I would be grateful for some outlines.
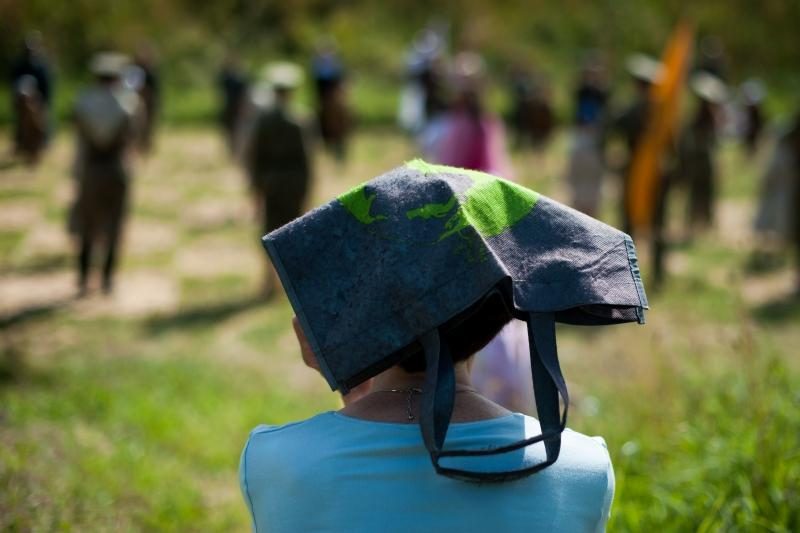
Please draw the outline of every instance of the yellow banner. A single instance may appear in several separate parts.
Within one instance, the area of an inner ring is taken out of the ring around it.
[[[638,144],[632,160],[629,179],[628,211],[634,229],[648,229],[652,222],[660,185],[663,157],[673,138],[679,117],[681,95],[691,58],[693,45],[693,29],[687,22],[681,21],[673,32],[662,56],[663,72],[661,78],[652,85],[650,96],[650,107],[643,137]]]

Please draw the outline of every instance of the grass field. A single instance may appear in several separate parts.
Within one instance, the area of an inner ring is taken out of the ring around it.
[[[0,175],[0,531],[115,530],[246,531],[249,525],[236,476],[239,453],[250,429],[258,423],[281,423],[339,405],[320,378],[301,365],[290,327],[291,310],[284,299],[265,305],[257,299],[265,262],[242,174],[228,159],[216,134],[208,129],[162,131],[156,154],[139,163],[123,263],[114,296],[73,300],[72,246],[64,231],[65,212],[72,192],[68,172],[73,152],[69,137],[59,136],[39,169],[5,168]],[[562,363],[574,397],[570,424],[575,430],[605,436],[615,465],[617,486],[610,531],[798,531],[800,525],[800,302],[791,298],[792,272],[786,261],[756,276],[745,269],[753,242],[749,229],[759,172],[731,146],[723,147],[724,183],[718,230],[688,245],[677,246],[669,258],[670,279],[660,294],[652,294],[647,326],[622,326],[597,330],[562,327],[559,338]],[[356,137],[351,162],[339,169],[325,156],[318,157],[313,205],[414,156],[411,146],[393,133],[373,129]],[[562,135],[545,155],[519,154],[514,158],[519,181],[556,198],[566,198],[561,183],[566,143]],[[606,212],[613,223],[613,184],[609,184]],[[644,271],[647,275],[646,243],[641,243]]]

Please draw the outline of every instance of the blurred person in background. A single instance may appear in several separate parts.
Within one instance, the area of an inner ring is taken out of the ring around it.
[[[231,52],[226,55],[221,68],[217,76],[217,86],[220,92],[221,99],[220,114],[220,122],[222,126],[226,143],[232,155],[236,152],[236,141],[247,98],[249,79],[242,67],[237,55]]]
[[[512,108],[510,122],[514,130],[514,144],[518,149],[529,143],[537,153],[542,150],[551,136],[555,125],[555,119],[548,87],[541,74],[532,72],[523,65],[519,65],[512,70],[510,78],[510,90],[512,102]]]
[[[432,120],[445,110],[446,106],[444,62],[446,47],[446,27],[432,24],[417,35],[408,54],[406,61],[406,83],[401,93],[398,111],[398,123],[407,133],[418,134]]]
[[[627,149],[626,161],[621,170],[621,178],[620,211],[623,229],[625,233],[631,234],[633,230],[629,212],[630,176],[632,162],[638,146],[644,135],[650,111],[650,93],[652,85],[657,82],[663,76],[663,65],[658,61],[648,56],[641,54],[636,54],[629,57],[626,61],[626,68],[632,78],[634,85],[634,95],[632,101],[611,121],[611,132],[622,136]]]
[[[15,152],[31,167],[37,163],[45,146],[47,134],[47,112],[35,78],[30,75],[23,75],[16,83],[14,87],[14,106],[16,123],[15,132]]]
[[[265,97],[261,105],[253,108],[253,113],[243,139],[243,162],[248,173],[252,190],[260,207],[263,233],[268,233],[298,217],[302,214],[311,178],[311,152],[308,145],[306,127],[291,106],[293,94],[302,81],[302,70],[296,64],[281,62],[268,65],[264,71],[264,78],[272,92],[271,98]],[[262,295],[268,299],[274,295],[278,284],[274,270],[268,264]]]
[[[321,137],[325,146],[339,162],[343,162],[346,156],[347,137],[350,127],[350,119],[346,100],[345,81],[345,69],[335,47],[335,43],[331,40],[324,40],[318,45],[317,50],[312,60],[312,72],[316,92],[317,120]]]
[[[713,223],[717,192],[716,181],[717,166],[714,158],[717,144],[718,112],[727,99],[727,88],[719,78],[706,72],[699,72],[692,76],[689,83],[691,90],[697,97],[697,107],[694,115],[682,132],[678,141],[676,179],[688,187],[688,204],[687,223],[690,239],[699,230],[707,230]]]
[[[102,52],[92,58],[90,69],[96,80],[91,86],[80,92],[74,110],[74,118],[77,135],[77,152],[74,169],[77,195],[70,214],[69,227],[79,240],[78,270],[78,289],[81,296],[86,294],[93,255],[100,244],[104,247],[104,260],[102,270],[102,289],[106,294],[112,290],[121,232],[126,214],[131,176],[129,156],[136,139],[137,126],[135,122],[140,101],[138,95],[121,85],[121,75],[129,61],[126,56],[112,52]]]
[[[133,64],[140,69],[143,75],[138,91],[143,107],[143,118],[141,127],[138,133],[137,146],[140,151],[145,154],[152,150],[157,117],[161,106],[161,84],[156,62],[156,51],[150,43],[142,43],[136,50]]]
[[[693,73],[705,72],[718,78],[724,82],[728,79],[728,74],[729,66],[724,44],[722,40],[716,35],[709,35],[701,38],[698,49],[698,56]]]
[[[752,156],[756,153],[762,134],[766,120],[764,115],[763,102],[766,94],[766,90],[763,82],[756,78],[750,78],[741,85],[740,91],[742,99],[743,111],[742,138],[748,155]]]
[[[477,53],[463,52],[454,57],[452,72],[450,77],[453,99],[447,110],[427,125],[421,136],[423,151],[429,160],[446,165],[492,173],[510,179],[512,170],[506,145],[504,128],[501,121],[493,114],[487,110],[484,101],[485,69],[483,60]]]
[[[143,132],[148,120],[148,112],[140,96],[144,90],[145,80],[146,75],[144,70],[136,64],[132,62],[123,67],[120,77],[120,84],[121,88],[139,95],[139,104],[136,109],[135,116],[133,117],[136,128],[136,138],[134,143],[139,153],[144,154],[145,152],[142,146],[142,140]]]
[[[791,211],[792,217],[791,222],[792,236],[791,241],[794,249],[796,270],[795,285],[795,296],[800,297],[800,111],[795,116],[789,138],[792,148],[794,158],[793,191],[791,191]]]
[[[35,160],[50,135],[51,108],[54,84],[52,70],[44,54],[41,34],[33,31],[26,36],[22,50],[12,65],[9,75],[12,100],[12,113],[14,122],[13,133],[13,151],[31,161],[32,154],[36,154]],[[44,123],[44,137],[38,131]]]
[[[769,161],[762,179],[759,202],[754,228],[759,237],[757,249],[752,260],[757,269],[763,268],[769,261],[771,249],[782,248],[788,243],[794,250],[797,260],[796,294],[800,297],[800,112],[797,112],[788,126],[779,134],[774,151]]]
[[[606,119],[608,96],[608,86],[606,70],[603,62],[593,53],[583,66],[575,96],[575,120],[568,160],[566,180],[571,190],[571,206],[591,216],[597,216],[600,207],[603,177],[605,170],[605,160],[603,152],[604,142],[604,123]]]
[[[580,78],[575,93],[575,123],[579,125],[592,124],[599,124],[605,117],[609,96],[609,92],[607,71],[604,63],[597,52],[591,52],[585,60],[580,73]]]

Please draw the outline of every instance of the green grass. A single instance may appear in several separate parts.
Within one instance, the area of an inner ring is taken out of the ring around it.
[[[25,234],[23,231],[10,230],[12,231],[0,231],[0,258],[1,256],[0,265],[4,266],[6,260],[12,253],[23,239]]]
[[[182,300],[186,302],[196,302],[223,301],[239,295],[247,295],[252,289],[247,278],[240,275],[224,274],[211,279],[187,277],[182,280],[181,288]]]
[[[778,355],[763,347],[739,348],[740,353],[699,353],[688,349],[685,354],[667,353],[654,356],[682,360],[680,366],[661,364],[655,388],[649,396],[636,384],[616,388],[613,402],[605,401],[604,423],[592,422],[586,426],[606,435],[615,463],[617,490],[610,531],[641,531],[650,528],[673,531],[795,531],[799,524],[800,478],[798,416],[797,374],[789,370]],[[690,357],[702,357],[706,361],[687,363]]]
[[[295,421],[339,404],[322,380],[302,367],[290,327],[291,310],[284,299],[267,305],[257,300],[262,264],[254,259],[209,255],[208,260],[242,268],[186,274],[175,268],[182,246],[223,242],[259,253],[255,224],[248,216],[208,228],[188,227],[182,214],[195,201],[241,202],[219,175],[231,170],[212,131],[171,130],[162,131],[159,151],[137,172],[135,220],[170,225],[177,235],[171,248],[126,251],[117,290],[125,292],[127,275],[143,271],[168,278],[177,289],[175,305],[132,315],[117,301],[72,302],[55,296],[38,302],[14,293],[24,303],[0,315],[0,531],[115,530],[246,531],[249,520],[237,486],[237,462],[247,434],[256,424]],[[750,251],[714,234],[675,248],[672,274],[661,292],[650,294],[652,310],[644,327],[630,325],[601,329],[559,327],[560,357],[574,397],[570,425],[578,431],[605,436],[615,467],[617,488],[609,531],[798,531],[800,522],[800,365],[798,358],[800,303],[785,291],[751,302],[743,290],[769,276],[789,274],[787,263],[756,276],[745,271]],[[377,129],[354,139],[353,161],[340,170],[326,157],[319,158],[312,206],[410,157],[414,151],[394,134]],[[43,214],[64,213],[54,200],[45,200],[68,166],[70,153],[60,137],[35,181],[23,186],[0,184],[0,207],[41,197]],[[21,255],[28,229],[0,230],[0,257],[15,256],[1,274],[65,278],[73,260],[65,255]],[[514,154],[519,180],[559,198],[566,141],[561,135],[543,158]],[[725,200],[748,201],[749,180],[758,170],[727,145],[723,160]],[[173,207],[158,196],[161,189],[178,193]],[[132,289],[134,298],[149,296],[146,288]],[[603,212],[614,215],[611,198]]]
[[[0,524],[4,530],[101,529],[219,530],[242,529],[246,521],[234,475],[239,453],[248,431],[258,423],[300,418],[333,405],[331,395],[320,394],[300,402],[295,392],[280,387],[280,378],[265,371],[271,359],[266,355],[260,370],[254,362],[234,363],[223,350],[211,350],[218,315],[199,320],[190,316],[153,318],[140,323],[103,320],[86,323],[60,313],[47,320],[64,334],[79,334],[82,339],[80,350],[67,343],[51,347],[43,364],[31,362],[0,389],[3,423],[0,433],[0,484],[4,489],[0,505]]]

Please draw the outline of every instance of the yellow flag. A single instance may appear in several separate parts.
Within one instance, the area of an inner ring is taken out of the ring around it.
[[[660,184],[662,159],[673,137],[679,117],[680,98],[689,66],[693,44],[693,28],[686,22],[680,22],[671,36],[662,56],[663,73],[658,82],[653,84],[650,93],[650,109],[642,139],[638,144],[632,160],[629,179],[628,209],[633,227],[637,229],[647,229],[651,226]]]

